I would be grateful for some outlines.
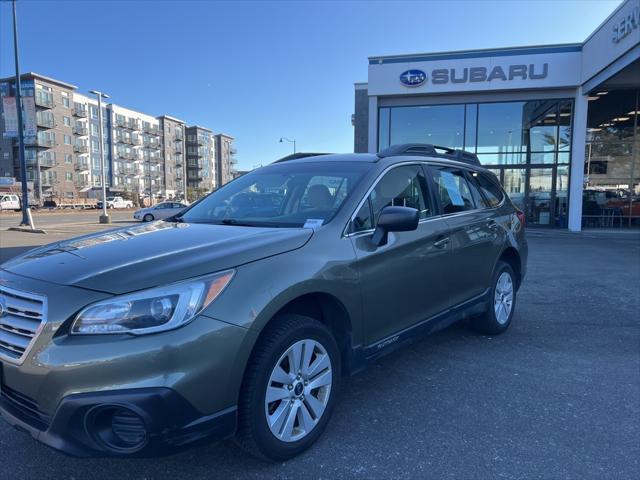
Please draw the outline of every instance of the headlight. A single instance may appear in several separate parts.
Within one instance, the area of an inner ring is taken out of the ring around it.
[[[112,298],[92,304],[81,311],[76,318],[71,328],[71,334],[118,334],[125,333],[139,335],[174,329],[187,323],[218,297],[233,277],[234,271],[230,270],[209,276]]]

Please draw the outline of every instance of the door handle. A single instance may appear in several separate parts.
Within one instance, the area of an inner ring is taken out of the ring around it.
[[[433,246],[440,249],[444,248],[448,245],[450,240],[449,237],[444,237],[434,242]]]

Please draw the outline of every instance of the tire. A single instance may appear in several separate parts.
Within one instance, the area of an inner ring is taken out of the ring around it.
[[[489,307],[485,313],[472,319],[471,324],[472,328],[480,333],[488,335],[497,335],[505,332],[510,326],[515,311],[516,303],[516,278],[512,267],[506,262],[500,261],[497,265],[492,280],[491,291],[489,303]]]
[[[145,214],[143,218],[143,222],[150,222],[154,220],[154,218],[152,214]]]
[[[322,434],[331,416],[339,389],[341,366],[340,354],[334,338],[328,329],[319,321],[305,316],[288,314],[276,318],[267,327],[257,344],[247,367],[243,381],[239,403],[236,443],[247,452],[262,460],[281,461],[295,457],[310,447]],[[310,364],[314,369],[303,368],[301,376],[291,376],[287,352],[299,345],[297,358],[305,359],[304,351],[312,351]],[[275,392],[272,402],[266,403],[268,386],[270,392]],[[325,385],[313,390],[313,383]],[[274,378],[285,380],[292,383],[277,382]],[[275,368],[279,367],[280,377]],[[306,371],[310,373],[308,381]]]

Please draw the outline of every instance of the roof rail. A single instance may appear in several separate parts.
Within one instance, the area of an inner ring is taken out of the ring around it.
[[[330,153],[311,153],[300,152],[292,154],[291,154],[281,158],[273,162],[274,163],[278,163],[308,157],[320,156],[325,155],[330,155]]]
[[[401,144],[393,145],[383,150],[377,154],[379,158],[384,158],[393,156],[412,155],[434,157],[457,161],[477,166],[481,165],[477,155],[463,150],[429,144],[412,143],[410,144]]]

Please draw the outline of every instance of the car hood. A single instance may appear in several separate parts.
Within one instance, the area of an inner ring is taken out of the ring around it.
[[[227,269],[302,247],[313,235],[312,229],[264,228],[221,225],[178,223],[158,221],[133,227],[127,227],[89,235],[48,245],[28,252],[4,263],[1,268],[15,274],[59,284],[74,286],[116,294],[126,293]]]

